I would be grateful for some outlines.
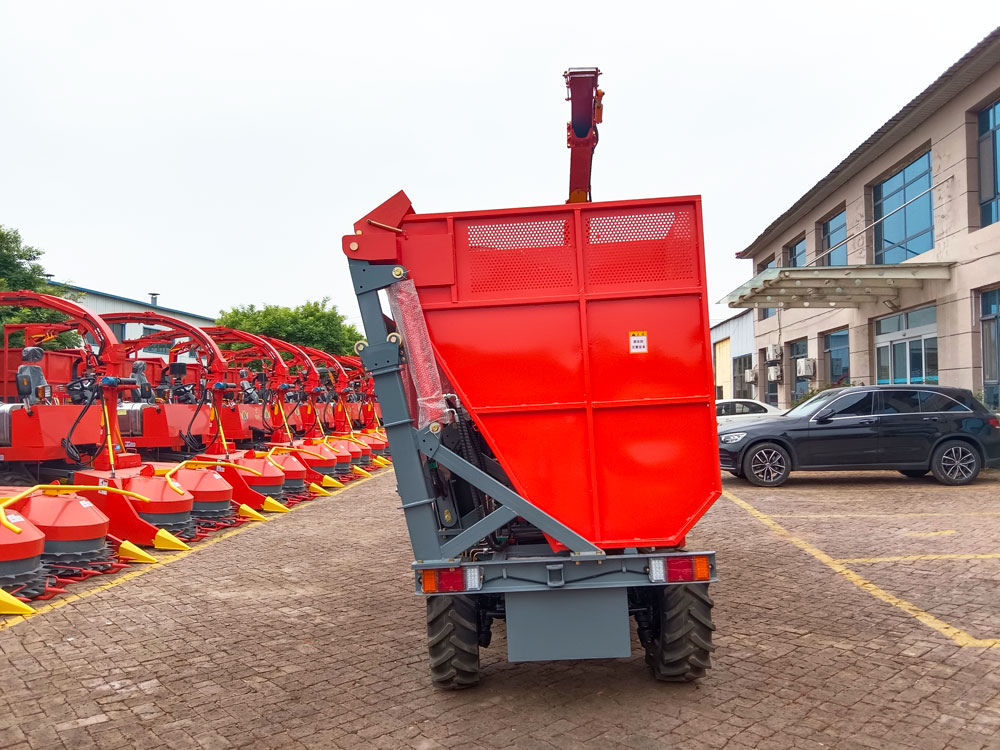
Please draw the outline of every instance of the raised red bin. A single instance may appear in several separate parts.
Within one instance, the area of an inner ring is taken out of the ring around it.
[[[406,214],[394,236],[396,261],[406,267],[415,286],[440,369],[474,418],[520,495],[602,548],[676,546],[721,492],[718,460],[700,198],[684,197],[446,214]],[[382,245],[381,260],[388,260],[388,245]]]

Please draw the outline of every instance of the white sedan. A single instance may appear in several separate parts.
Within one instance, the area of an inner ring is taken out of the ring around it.
[[[758,418],[766,418],[783,415],[785,411],[778,408],[762,402],[750,399],[721,399],[716,401],[716,407],[717,423],[721,425],[729,422],[740,421],[748,421]]]

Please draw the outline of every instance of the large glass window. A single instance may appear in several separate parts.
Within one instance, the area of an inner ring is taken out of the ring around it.
[[[893,264],[901,262],[927,251],[933,247],[933,216],[932,193],[927,191],[931,186],[931,153],[927,152],[908,165],[873,188],[875,231],[875,264]]]
[[[981,293],[983,367],[984,401],[987,406],[995,410],[1000,410],[1000,345],[998,345],[998,318],[1000,318],[1000,288]]]
[[[847,237],[846,220],[846,209],[822,224],[822,234],[821,253],[826,253],[817,262],[817,264],[830,266],[847,265],[847,245],[845,241]],[[836,248],[831,253],[826,252],[832,248]]]
[[[824,335],[824,349],[828,383],[833,386],[850,384],[849,334],[847,329]]]
[[[770,259],[758,265],[758,273],[759,273],[765,270],[777,267],[777,262],[776,258],[772,256]],[[761,308],[759,320],[764,320],[777,314],[777,308]]]
[[[795,401],[802,399],[809,390],[809,379],[797,375],[797,360],[806,358],[808,354],[807,339],[803,339],[789,343],[789,356],[794,378],[792,392],[792,400]]]
[[[752,388],[751,384],[747,383],[744,376],[745,371],[753,368],[752,355],[748,354],[733,358],[733,398],[740,398],[749,399],[753,398]]]
[[[144,351],[157,354],[169,354],[170,348],[170,344],[153,344],[146,346]],[[144,326],[142,336],[144,337],[153,335],[158,332],[159,329]]]
[[[768,380],[765,397],[765,403],[774,406],[778,406],[778,382]]]
[[[938,363],[936,306],[929,306],[920,309],[888,316],[875,321],[876,371],[877,384],[908,384],[917,383],[938,384]]]
[[[787,248],[788,258],[788,265],[791,267],[804,267],[806,264],[806,240],[804,238],[791,245]]]
[[[981,216],[981,225],[986,226],[1000,220],[1000,99],[998,101],[981,111],[978,116],[978,134],[979,192]]]

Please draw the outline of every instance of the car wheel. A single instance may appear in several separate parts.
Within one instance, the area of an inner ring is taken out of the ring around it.
[[[783,484],[788,478],[791,468],[790,456],[786,450],[778,444],[765,442],[752,446],[747,452],[743,460],[743,472],[746,478],[753,484],[764,487],[774,487]]]
[[[899,470],[899,473],[906,477],[914,479],[920,478],[924,476],[928,473],[928,470]]]
[[[981,461],[978,451],[971,445],[963,441],[955,440],[942,443],[934,452],[931,462],[931,469],[936,479],[943,484],[955,486],[969,484],[978,476],[981,468]]]

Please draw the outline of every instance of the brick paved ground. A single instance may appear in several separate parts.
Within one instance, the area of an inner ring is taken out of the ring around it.
[[[604,748],[1000,748],[1000,648],[965,647],[890,603],[879,600],[725,497],[712,509],[688,542],[718,550],[721,581],[715,587],[718,652],[709,678],[697,685],[659,685],[649,678],[641,660],[507,664],[502,626],[484,656],[484,683],[476,690],[451,695],[430,689],[425,663],[422,603],[412,596],[405,533],[391,475],[385,474],[341,495],[315,502],[127,582],[0,631],[0,747],[73,748],[599,747]],[[726,477],[725,488],[801,540],[835,559],[1000,553],[1000,477],[995,471],[974,487],[951,489],[891,475],[801,475],[779,490],[760,490]],[[1000,558],[849,562],[847,569],[975,639],[1000,638]]]

